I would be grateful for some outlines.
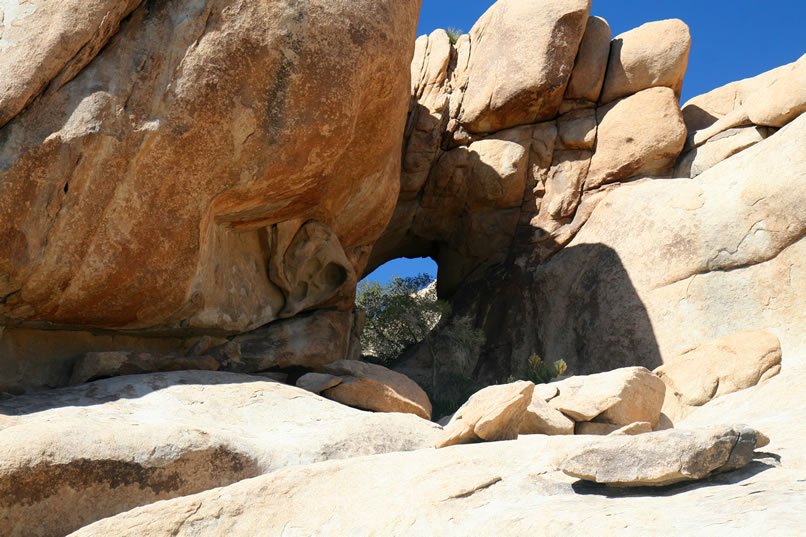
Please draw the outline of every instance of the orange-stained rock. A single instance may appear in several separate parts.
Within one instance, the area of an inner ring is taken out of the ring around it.
[[[117,6],[101,30],[114,34],[104,48],[93,45],[79,53],[94,55],[89,67],[59,81],[24,110],[3,100],[0,117],[13,116],[0,131],[0,318],[8,322],[190,333],[194,331],[242,332],[323,304],[344,308],[351,303],[356,276],[363,270],[368,250],[390,219],[397,196],[401,141],[409,98],[409,66],[419,5],[418,0],[331,0],[254,2],[184,0],[167,3],[142,3],[114,30],[128,8]],[[60,44],[91,38],[101,1],[80,4],[81,16],[59,16],[68,3],[46,2],[34,15],[15,20],[15,33],[28,34],[39,64],[4,53],[1,73],[23,72],[35,81],[58,78],[61,54],[72,58],[71,48],[48,54],[51,35],[63,35]],[[0,94],[19,104],[41,84],[32,82],[25,95],[0,87]],[[47,15],[47,30],[38,22]]]

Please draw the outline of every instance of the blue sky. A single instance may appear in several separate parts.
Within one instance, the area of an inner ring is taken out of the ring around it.
[[[678,18],[687,23],[691,30],[693,43],[683,90],[682,101],[733,81],[752,76],[796,60],[806,52],[806,0],[680,0],[676,2],[649,2],[645,0],[593,0],[591,14],[605,18],[611,26],[614,36],[649,21]],[[437,28],[454,27],[467,32],[481,15],[493,4],[493,0],[423,0],[417,35],[427,34]],[[386,282],[392,274],[404,276],[425,272],[436,275],[436,264],[429,260],[407,260],[397,259],[375,270],[368,278]]]

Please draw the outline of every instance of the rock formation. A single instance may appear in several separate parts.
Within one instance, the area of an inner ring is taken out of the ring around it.
[[[806,58],[678,104],[692,38],[679,19],[651,22],[612,38],[608,22],[591,14],[590,0],[500,0],[455,44],[442,29],[413,41],[419,0],[178,0],[173,2],[12,0],[0,4],[0,534],[7,536],[399,535],[792,535],[804,528],[806,335],[803,324],[806,245]],[[488,339],[480,357],[445,352],[435,364],[414,346],[398,367],[434,388],[447,371],[486,386],[437,426],[427,394],[410,377],[359,359],[363,316],[353,308],[356,279],[390,258],[429,255],[439,262],[437,293],[452,302],[453,318],[483,330]],[[547,384],[505,380],[522,373],[532,352],[547,362],[563,359],[572,375]]]
[[[18,389],[60,385],[75,355],[56,344],[36,351],[16,350],[17,329],[90,331],[98,336],[37,334],[33,337],[55,342],[60,336],[82,350],[186,350],[197,336],[238,334],[310,309],[351,309],[356,279],[363,272],[369,251],[389,220],[396,200],[409,81],[408,72],[419,5],[419,0],[279,1],[253,3],[230,0],[181,1],[168,3],[98,0],[90,2],[38,0],[10,13],[4,38],[0,86],[0,324],[7,326],[2,336],[0,385]],[[116,335],[145,340],[121,349],[111,340]]]

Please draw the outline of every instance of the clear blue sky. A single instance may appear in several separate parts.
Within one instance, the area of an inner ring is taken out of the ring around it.
[[[690,26],[693,43],[683,90],[682,101],[733,81],[752,76],[796,60],[806,52],[806,0],[680,0],[676,2],[659,2],[643,0],[593,0],[591,14],[605,18],[611,26],[614,36],[647,22],[678,17]],[[418,35],[426,34],[438,28],[454,27],[467,32],[481,15],[493,4],[494,0],[423,0]],[[367,277],[384,282],[393,274],[407,276],[422,272],[436,275],[436,264],[429,260],[399,260],[390,261]]]

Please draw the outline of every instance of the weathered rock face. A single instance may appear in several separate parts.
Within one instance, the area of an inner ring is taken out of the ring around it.
[[[469,366],[476,378],[501,381],[521,367],[532,352],[540,351],[541,344],[536,319],[543,315],[534,308],[542,289],[534,284],[534,269],[573,239],[609,188],[641,175],[669,175],[686,140],[686,128],[677,102],[691,42],[687,27],[678,20],[653,23],[611,41],[611,30],[604,19],[589,16],[589,3],[572,1],[500,2],[493,5],[468,34],[452,45],[443,30],[418,38],[412,69],[412,100],[404,140],[399,202],[389,226],[374,246],[365,273],[394,257],[432,256],[438,263],[438,295],[451,300],[456,318],[468,318],[488,336],[482,360]],[[453,369],[466,372],[464,360],[459,358]],[[604,367],[573,372],[587,373]]]
[[[681,419],[695,408],[717,397],[753,386],[780,373],[782,351],[778,339],[769,332],[757,330],[730,335],[701,345],[669,360],[654,372],[667,384],[664,413],[674,421]]]
[[[575,58],[584,33],[590,7],[590,0],[573,0],[526,2],[515,0],[499,0],[482,16],[469,33],[470,57],[463,85],[464,92],[458,118],[460,124],[471,133],[498,131],[515,125],[551,119],[557,115],[572,71]]]
[[[222,486],[291,465],[384,452],[432,447],[440,428],[413,416],[361,412],[326,400],[305,391],[257,377],[227,373],[179,372],[114,378],[71,388],[0,401],[0,444],[0,534],[10,537],[63,535],[99,519],[142,505]]]
[[[408,100],[408,71],[419,0],[333,1],[248,3],[237,0],[182,1],[168,4],[128,2],[28,2],[7,17],[0,76],[0,222],[0,316],[3,324],[70,328],[89,327],[190,335],[201,332],[240,333],[318,306],[349,308],[356,278],[363,270],[369,249],[389,221],[397,197],[401,139]]]
[[[806,199],[806,116],[801,116],[768,138],[730,158],[693,179],[645,180],[611,190],[570,244],[535,271],[537,287],[545,289],[534,308],[540,312],[541,356],[547,360],[564,359],[573,373],[619,363],[641,364],[653,369],[698,344],[752,328],[765,329],[779,338],[782,348],[794,353],[791,360],[798,360],[806,340],[799,318],[804,300],[801,283],[806,275],[802,260],[806,225],[801,208]]]
[[[694,177],[725,159],[771,135],[775,130],[791,121],[806,110],[806,54],[797,61],[751,78],[731,83],[705,94],[690,99],[684,106],[682,111],[689,134],[686,146],[687,151],[681,156],[676,171],[676,175]]]

